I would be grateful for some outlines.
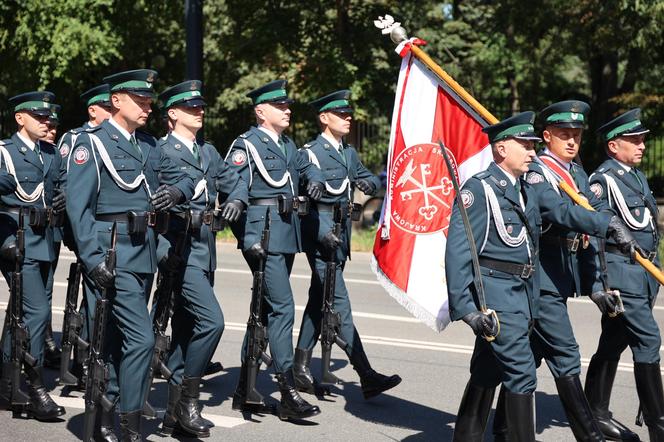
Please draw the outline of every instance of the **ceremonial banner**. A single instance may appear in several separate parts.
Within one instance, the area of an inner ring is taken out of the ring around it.
[[[388,179],[382,214],[373,249],[372,269],[389,294],[421,321],[439,332],[450,322],[444,263],[447,231],[454,198],[453,186],[438,144],[439,139],[446,146],[460,183],[476,173],[487,168],[492,159],[488,138],[481,130],[488,123],[441,79],[427,68],[410,50],[412,44],[423,43],[415,38],[401,43],[396,51],[403,57],[396,92],[391,131],[388,158]]]

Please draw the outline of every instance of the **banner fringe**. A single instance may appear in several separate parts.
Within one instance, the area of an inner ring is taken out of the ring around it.
[[[372,254],[370,265],[371,269],[376,276],[378,281],[388,294],[413,315],[417,319],[439,334],[448,324],[440,320],[408,297],[406,293],[393,283],[382,271],[378,265],[376,257]]]

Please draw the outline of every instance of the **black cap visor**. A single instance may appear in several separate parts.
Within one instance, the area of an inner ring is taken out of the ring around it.
[[[548,122],[545,127],[553,126],[555,127],[564,128],[585,129],[585,124],[582,122],[578,121],[570,122],[566,122],[563,121],[559,122]]]

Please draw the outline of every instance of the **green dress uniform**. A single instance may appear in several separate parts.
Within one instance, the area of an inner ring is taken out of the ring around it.
[[[66,193],[68,164],[69,156],[78,137],[86,131],[94,127],[89,121],[83,123],[80,127],[72,129],[63,134],[56,147],[62,157],[61,166],[61,181],[59,185],[60,189]],[[86,299],[95,299],[94,292],[95,288],[94,283],[85,272],[81,272],[82,290],[83,294],[80,311],[83,321],[80,337],[86,341],[91,337],[92,321],[94,314],[95,304],[89,305]],[[87,107],[94,105],[110,108],[109,84],[102,84],[94,87],[81,94],[80,99],[85,102]],[[69,218],[64,219],[64,225],[61,229],[61,240],[77,257],[80,261]],[[76,362],[72,372],[78,376],[82,382],[82,367]],[[86,350],[80,349],[83,353]],[[55,264],[57,265],[57,256]]]
[[[181,171],[160,149],[155,138],[137,130],[133,135],[122,129],[112,118],[78,136],[69,158],[68,177],[77,186],[67,186],[67,212],[81,260],[90,276],[103,264],[106,251],[110,248],[112,223],[117,222],[117,260],[114,284],[110,291],[111,321],[108,325],[105,352],[110,364],[110,375],[107,397],[114,403],[119,395],[119,409],[122,414],[139,417],[146,396],[148,371],[154,340],[147,304],[146,293],[157,267],[156,247],[157,235],[147,221],[152,210],[151,197],[161,183],[171,184],[187,200],[193,195],[193,181],[189,175]],[[138,70],[116,74],[105,78],[111,89],[111,96],[115,91],[152,97],[152,83],[157,73],[149,70]],[[135,214],[131,231],[129,221],[129,211]],[[94,306],[96,299],[88,299],[88,305]]]
[[[263,320],[266,325],[270,351],[282,394],[282,405],[290,403],[286,408],[294,409],[305,403],[297,394],[290,391],[294,382],[292,377],[293,355],[292,333],[294,318],[294,301],[289,279],[296,253],[301,251],[300,219],[294,209],[301,177],[306,178],[310,185],[322,183],[323,179],[318,169],[307,160],[306,154],[299,152],[294,142],[287,136],[267,133],[259,127],[253,127],[233,141],[225,161],[236,171],[247,184],[249,191],[249,204],[245,213],[239,221],[231,226],[246,261],[252,271],[258,270],[258,261],[252,253],[252,246],[259,244],[265,223],[266,209],[271,213],[270,238],[265,267],[265,285],[263,309]],[[268,105],[290,103],[285,88],[286,80],[276,80],[247,94],[255,105],[264,104]],[[242,374],[236,392],[236,403],[244,403],[242,395],[246,379]],[[245,334],[241,357],[244,366],[249,335]],[[319,413],[317,408],[306,405],[306,415]],[[286,397],[294,400],[289,402]]]
[[[351,234],[351,209],[353,192],[359,181],[365,193],[372,195],[380,186],[380,180],[361,163],[358,153],[353,146],[337,142],[322,134],[302,148],[309,159],[322,172],[327,190],[321,200],[312,205],[309,214],[302,218],[303,247],[312,273],[307,303],[303,316],[295,356],[294,370],[296,386],[303,391],[314,393],[314,382],[309,369],[313,349],[321,333],[322,312],[326,263],[331,253],[325,245],[326,237],[334,228],[334,207],[336,203],[342,208],[342,217],[340,243],[335,252],[336,272],[333,305],[341,320],[339,335],[348,344],[344,351],[360,377],[365,398],[371,397],[397,385],[401,380],[397,375],[389,378],[374,371],[369,362],[353,320],[349,295],[343,276],[343,270],[350,256]],[[354,112],[349,102],[350,91],[342,90],[327,95],[309,103],[319,112],[333,112],[344,117]]]
[[[51,206],[60,172],[60,157],[52,144],[41,141],[32,142],[16,132],[12,137],[1,142],[2,169],[12,175],[16,185],[15,192],[0,196],[0,242],[4,248],[15,242],[19,212],[22,211],[25,222],[25,246],[24,259],[21,269],[23,280],[23,319],[30,333],[30,353],[37,361],[35,367],[26,367],[30,388],[32,407],[41,408],[35,399],[35,393],[44,398],[44,414],[37,412],[34,417],[43,416],[47,421],[65,413],[64,409],[55,405],[46,394],[41,377],[43,363],[45,335],[50,316],[50,302],[46,288],[48,279],[55,256]],[[36,116],[50,116],[50,106],[55,97],[51,92],[38,91],[25,93],[11,98],[9,102],[15,112],[27,112]],[[10,361],[10,330],[5,328],[3,347],[3,362]],[[1,263],[4,277],[9,282],[14,263],[5,260]],[[28,210],[32,213],[33,222],[28,222]],[[39,390],[43,390],[44,397]]]
[[[216,349],[224,329],[224,317],[214,291],[214,276],[217,265],[215,236],[217,231],[212,228],[213,217],[222,215],[214,212],[217,199],[221,202],[231,201],[238,205],[237,216],[247,203],[248,195],[246,184],[225,162],[213,145],[206,143],[199,145],[196,141],[184,139],[174,131],[160,141],[161,149],[179,169],[190,175],[196,185],[195,192],[190,202],[172,208],[169,229],[166,234],[159,237],[158,257],[162,261],[175,253],[175,247],[186,226],[186,218],[190,217],[191,223],[181,258],[183,270],[181,290],[176,291],[171,322],[172,335],[170,352],[167,365],[173,374],[169,381],[169,402],[163,424],[165,428],[179,427],[199,437],[208,434],[211,423],[206,427],[198,412],[198,388],[206,367]],[[193,79],[168,88],[160,96],[164,110],[177,106],[189,108],[204,107],[205,103],[201,94],[201,82]],[[188,402],[180,400],[181,396],[195,398],[195,417],[188,411]]]
[[[614,440],[634,440],[639,439],[623,425],[614,421],[609,410],[611,391],[621,353],[629,346],[632,352],[637,390],[652,441],[664,438],[664,397],[660,373],[660,357],[661,335],[652,311],[659,287],[657,280],[629,256],[623,254],[613,241],[606,241],[606,274],[608,286],[619,291],[624,307],[624,313],[612,318],[604,314],[601,321],[602,330],[596,352],[591,359],[586,378],[585,391],[593,411],[600,421],[605,436]],[[642,249],[646,251],[646,257],[659,267],[660,262],[657,255],[659,236],[657,225],[657,204],[643,172],[627,165],[614,158],[609,158],[597,168],[590,178],[590,189],[596,197],[592,205],[598,210],[609,210],[621,218],[629,228]],[[640,123],[640,109],[634,109],[621,115],[602,126],[598,131],[605,143],[618,138],[645,134],[650,131]]]

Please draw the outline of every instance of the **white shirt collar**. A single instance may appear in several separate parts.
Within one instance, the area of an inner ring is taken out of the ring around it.
[[[34,142],[28,138],[26,138],[18,132],[16,134],[21,141],[33,151],[34,151],[36,143]]]
[[[547,148],[545,148],[544,151],[545,154],[550,156],[552,157],[559,163],[569,171],[571,167],[571,162],[568,162],[562,159],[553,153]]]
[[[628,172],[630,172],[631,171],[631,167],[620,161],[614,158],[613,158],[618,164]]]
[[[321,136],[327,141],[338,151],[340,150],[340,143],[338,142],[332,137],[325,133],[321,133]]]
[[[170,134],[179,141],[187,147],[192,154],[193,156],[193,148],[194,140],[189,140],[178,134],[174,131],[171,131]]]
[[[108,121],[111,124],[124,136],[127,141],[129,141],[133,134],[134,133],[130,133],[119,125],[113,118],[114,117],[110,117]]]
[[[274,143],[278,145],[280,143],[278,142],[280,135],[275,132],[262,126],[258,126],[259,131],[260,130],[269,136],[274,142]]]

